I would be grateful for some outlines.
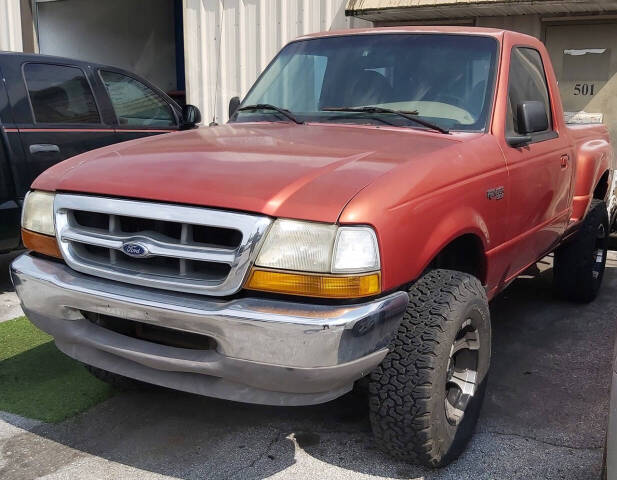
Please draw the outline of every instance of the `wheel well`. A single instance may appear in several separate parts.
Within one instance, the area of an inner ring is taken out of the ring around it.
[[[483,245],[479,237],[473,234],[466,234],[457,238],[444,247],[431,263],[431,268],[441,268],[459,271],[473,275],[479,279],[484,285],[486,272],[486,264]]]
[[[609,173],[607,170],[602,176],[598,182],[594,190],[593,197],[595,199],[599,199],[604,200],[608,191],[609,186],[608,183],[609,177]]]

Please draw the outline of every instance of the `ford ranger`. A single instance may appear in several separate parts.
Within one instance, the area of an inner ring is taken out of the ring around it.
[[[566,126],[555,76],[544,44],[531,37],[509,31],[460,27],[398,27],[325,33],[301,37],[283,48],[241,102],[232,101],[230,123],[103,147],[72,158],[47,170],[35,180],[25,201],[22,222],[23,242],[30,250],[11,265],[12,279],[29,320],[53,336],[60,351],[84,363],[98,377],[115,384],[131,379],[224,399],[274,405],[306,405],[330,401],[365,381],[376,443],[393,457],[437,468],[458,457],[472,434],[485,392],[491,354],[491,324],[488,302],[531,265],[553,251],[555,293],[572,301],[591,302],[600,290],[607,254],[608,220],[606,202],[612,182],[613,153],[603,125]]]

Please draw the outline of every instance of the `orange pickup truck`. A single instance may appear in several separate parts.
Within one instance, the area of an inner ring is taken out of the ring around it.
[[[10,272],[29,320],[53,336],[59,349],[84,363],[97,377],[120,385],[132,379],[219,398],[274,405],[304,405],[329,401],[367,383],[371,423],[378,446],[398,458],[433,467],[445,465],[461,453],[472,433],[484,396],[491,353],[491,327],[488,302],[530,265],[554,251],[555,293],[574,301],[589,302],[598,294],[605,266],[609,225],[606,203],[611,191],[613,154],[604,125],[566,127],[554,72],[545,48],[537,39],[508,31],[470,28],[408,27],[330,32],[298,38],[283,48],[242,101],[231,99],[229,124],[117,144],[76,156],[47,170],[33,184],[22,213],[23,242],[31,251],[14,260]]]

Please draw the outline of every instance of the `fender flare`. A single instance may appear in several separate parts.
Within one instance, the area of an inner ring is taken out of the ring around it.
[[[576,157],[576,174],[572,207],[571,221],[576,222],[580,221],[586,214],[592,199],[595,190],[601,178],[609,169],[610,158],[612,151],[609,143],[605,140],[593,140],[583,143],[580,147]]]
[[[484,270],[482,277],[486,277],[486,253],[490,244],[490,236],[488,227],[483,217],[475,210],[469,207],[462,207],[452,212],[438,222],[432,230],[419,257],[424,259],[420,273],[424,271],[444,249],[454,241],[459,238],[466,235],[472,235],[480,240],[482,247],[482,256],[484,260],[483,270]],[[485,278],[480,278],[483,283]]]

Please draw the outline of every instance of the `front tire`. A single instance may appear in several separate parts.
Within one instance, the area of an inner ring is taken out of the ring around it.
[[[486,294],[479,280],[471,275],[454,271],[438,269],[428,272],[409,289],[409,305],[387,356],[372,374],[369,386],[370,419],[377,445],[387,453],[398,459],[429,467],[445,466],[461,454],[472,435],[480,410],[484,395],[490,359],[491,343],[490,316]]]
[[[592,201],[590,208],[579,230],[572,239],[555,251],[553,274],[554,274],[554,288],[557,295],[565,299],[582,303],[588,303],[595,299],[601,286],[607,257],[609,228],[607,210],[604,201],[596,199]]]

